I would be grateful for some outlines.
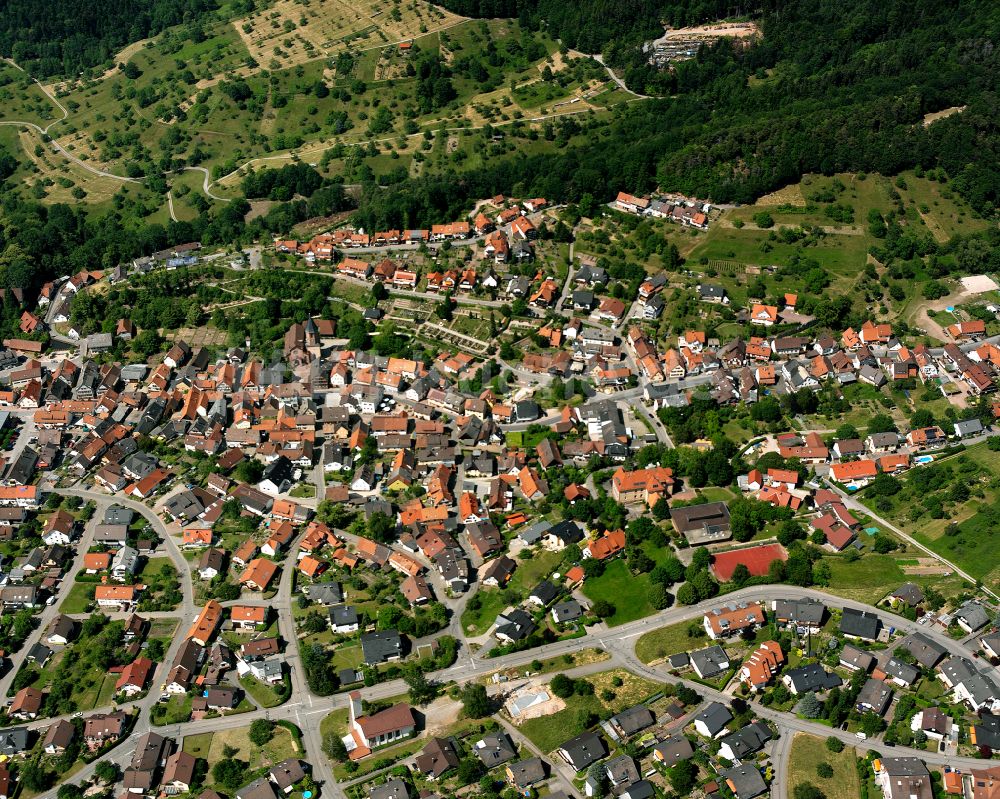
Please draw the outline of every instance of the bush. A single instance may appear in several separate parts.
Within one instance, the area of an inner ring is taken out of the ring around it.
[[[828,751],[835,753],[839,753],[843,751],[845,745],[841,740],[833,736],[826,737],[825,745]]]
[[[561,673],[554,676],[550,682],[550,688],[555,695],[560,698],[565,699],[573,695],[575,686],[574,680]]]
[[[273,723],[266,719],[257,719],[251,723],[248,736],[250,741],[258,746],[262,746],[266,744],[271,740],[273,733]]]

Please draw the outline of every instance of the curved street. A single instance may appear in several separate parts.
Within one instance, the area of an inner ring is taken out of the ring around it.
[[[618,666],[657,682],[686,684],[707,699],[728,702],[731,696],[702,685],[672,676],[659,666],[643,664],[634,653],[639,637],[660,627],[700,618],[707,610],[729,601],[761,601],[769,604],[777,599],[814,598],[833,608],[852,608],[877,613],[886,625],[905,632],[918,631],[945,647],[950,654],[974,658],[970,650],[949,636],[883,610],[817,590],[780,585],[750,587],[694,605],[671,608],[639,620],[609,629],[602,624],[591,628],[583,636],[508,655],[499,660],[463,650],[454,665],[429,675],[434,682],[461,684],[487,676],[498,670],[524,667],[536,659],[545,659],[594,647],[605,652],[609,659],[584,667],[589,674]],[[292,691],[289,701],[269,710],[259,709],[243,714],[161,727],[151,726],[148,713],[157,696],[155,691],[133,704],[141,713],[130,739],[117,747],[106,757],[122,766],[130,760],[135,739],[151,729],[177,738],[245,725],[258,718],[291,721],[302,731],[305,754],[326,795],[345,799],[344,788],[335,781],[329,761],[323,753],[319,724],[333,710],[347,708],[348,698],[346,692],[324,697],[314,696],[306,685],[294,646],[297,639],[290,609],[292,598],[292,572],[298,550],[294,547],[285,559],[279,592],[271,604],[277,608],[280,634],[290,646],[286,658],[291,671]],[[791,736],[799,732],[824,737],[833,736],[863,751],[879,749],[882,745],[879,739],[860,740],[851,732],[834,729],[825,724],[770,709],[756,702],[750,702],[755,714],[773,723],[780,733],[774,755],[779,766],[787,759]],[[969,768],[981,766],[983,761],[897,746],[894,750],[895,755],[918,757],[931,764]],[[401,678],[363,689],[364,697],[370,701],[394,697],[408,689]],[[166,527],[144,504],[114,499],[153,519],[173,559],[186,563],[167,533]],[[59,492],[110,503],[111,499],[94,492],[70,489]],[[189,578],[182,612],[186,617],[195,615]],[[162,672],[183,641],[179,636],[157,672]],[[73,775],[78,780],[85,780],[93,774],[93,763]],[[53,719],[34,721],[30,726],[38,728],[51,724]],[[452,624],[446,632],[461,635],[461,626]],[[1000,675],[993,666],[982,669],[997,679]],[[55,789],[41,795],[46,799],[55,797]],[[783,799],[783,788],[779,788],[778,799]],[[501,688],[490,686],[494,694]]]

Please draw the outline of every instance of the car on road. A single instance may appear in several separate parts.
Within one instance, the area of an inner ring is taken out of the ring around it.
[[[867,735],[863,732],[860,731],[856,733],[856,737],[861,740],[865,740],[867,739]]]

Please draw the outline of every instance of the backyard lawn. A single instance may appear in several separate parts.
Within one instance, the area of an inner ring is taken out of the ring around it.
[[[158,726],[167,726],[173,724],[178,724],[188,721],[191,715],[192,695],[186,694],[182,695],[172,695],[167,702],[154,704],[151,713],[151,723]]]

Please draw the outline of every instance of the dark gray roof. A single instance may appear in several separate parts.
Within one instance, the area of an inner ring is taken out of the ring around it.
[[[496,633],[514,641],[518,641],[531,635],[536,627],[531,617],[524,611],[520,609],[516,609],[496,617]]]
[[[516,748],[505,731],[489,734],[473,744],[472,751],[488,769],[506,762],[517,756]]]
[[[995,750],[1000,748],[1000,716],[984,712],[980,716],[980,723],[974,726],[977,745],[983,746],[987,746]]]
[[[624,735],[629,736],[653,724],[655,720],[653,713],[644,705],[638,705],[622,711],[613,716],[609,720],[610,724]]]
[[[757,767],[752,764],[742,764],[722,772],[721,776],[729,785],[738,799],[751,799],[767,791],[767,786]]]
[[[922,633],[912,633],[896,643],[896,648],[901,647],[915,657],[918,663],[926,669],[934,668],[948,652],[942,645],[932,640]]]
[[[953,615],[957,619],[963,620],[968,627],[975,631],[989,623],[990,618],[986,611],[980,603],[973,601],[968,601],[955,611]]]
[[[236,792],[236,799],[275,799],[276,795],[272,784],[267,777],[260,777],[242,788]]]
[[[373,785],[368,788],[368,795],[369,799],[409,799],[410,793],[406,786],[406,783],[397,777],[392,777],[380,785]]]
[[[694,753],[694,748],[690,740],[686,737],[680,734],[676,734],[654,746],[654,751],[659,752],[663,763],[668,766],[674,765],[678,762],[689,759]]]
[[[553,601],[559,593],[549,580],[542,580],[531,592],[530,597],[538,600],[542,605],[547,605]]]
[[[858,707],[869,708],[879,715],[883,714],[891,702],[893,693],[887,684],[880,680],[869,678],[858,695],[857,702]]]
[[[858,669],[868,672],[875,662],[875,657],[871,653],[848,644],[846,644],[840,654],[840,660]]]
[[[654,788],[648,780],[643,779],[634,782],[629,785],[618,795],[620,799],[651,799],[655,794]]]
[[[576,620],[583,615],[583,608],[577,600],[573,599],[558,603],[552,608],[552,613],[555,620],[559,623]]]
[[[373,665],[383,662],[389,658],[402,656],[402,638],[396,630],[387,630],[363,634],[361,638],[364,662],[369,665]]]
[[[634,761],[629,755],[623,754],[608,760],[605,764],[605,770],[609,779],[614,786],[619,786],[623,784],[630,784],[639,780],[640,775],[638,770]]]
[[[605,745],[601,737],[593,732],[585,732],[565,742],[560,747],[560,751],[569,764],[578,771],[583,770],[593,762],[604,757],[606,753]]]
[[[805,625],[821,625],[825,610],[825,605],[817,600],[805,598],[797,599],[779,599],[774,601],[774,611],[777,619],[783,621],[789,621]]]
[[[893,777],[900,776],[929,776],[929,773],[924,763],[919,759],[915,757],[890,757],[882,759],[882,765],[886,774]]]
[[[823,691],[841,685],[841,678],[835,674],[826,672],[820,664],[814,663],[791,669],[785,672],[785,676],[796,693],[800,693],[815,691]]]
[[[772,732],[763,721],[756,721],[722,738],[719,744],[727,744],[734,754],[736,758],[741,760],[751,754],[760,750],[766,742],[772,738]]]
[[[545,763],[538,757],[533,757],[508,764],[507,768],[512,776],[512,780],[515,786],[523,789],[540,781],[545,779],[546,775]]]
[[[725,727],[733,717],[729,710],[723,704],[716,702],[711,702],[702,709],[694,718],[695,722],[701,721],[707,728],[713,737]]]
[[[327,606],[340,604],[343,600],[343,596],[340,584],[334,581],[310,585],[305,588],[305,592],[310,600]]]
[[[891,596],[904,602],[913,608],[918,605],[924,600],[924,595],[922,589],[918,585],[909,582],[904,584],[892,592]]]
[[[721,673],[729,667],[729,659],[723,648],[717,644],[689,653],[691,665],[705,679]]]
[[[894,657],[886,657],[884,652],[880,660],[880,667],[883,672],[890,677],[897,679],[908,684],[914,683],[919,676],[919,669],[914,666]]]
[[[537,402],[526,400],[516,403],[515,408],[515,417],[517,421],[532,421],[541,417],[541,409]]]
[[[29,735],[28,729],[24,727],[15,727],[2,730],[0,730],[0,754],[9,756],[19,754],[28,749]]]
[[[861,611],[845,607],[840,624],[840,631],[846,635],[872,640],[877,638],[881,623],[879,617],[874,613],[867,611]]]
[[[668,661],[671,667],[676,669],[688,666],[690,662],[690,658],[687,652],[674,653],[668,657]]]
[[[977,434],[982,432],[984,428],[980,420],[976,418],[954,422],[954,428],[955,434],[962,437]]]

